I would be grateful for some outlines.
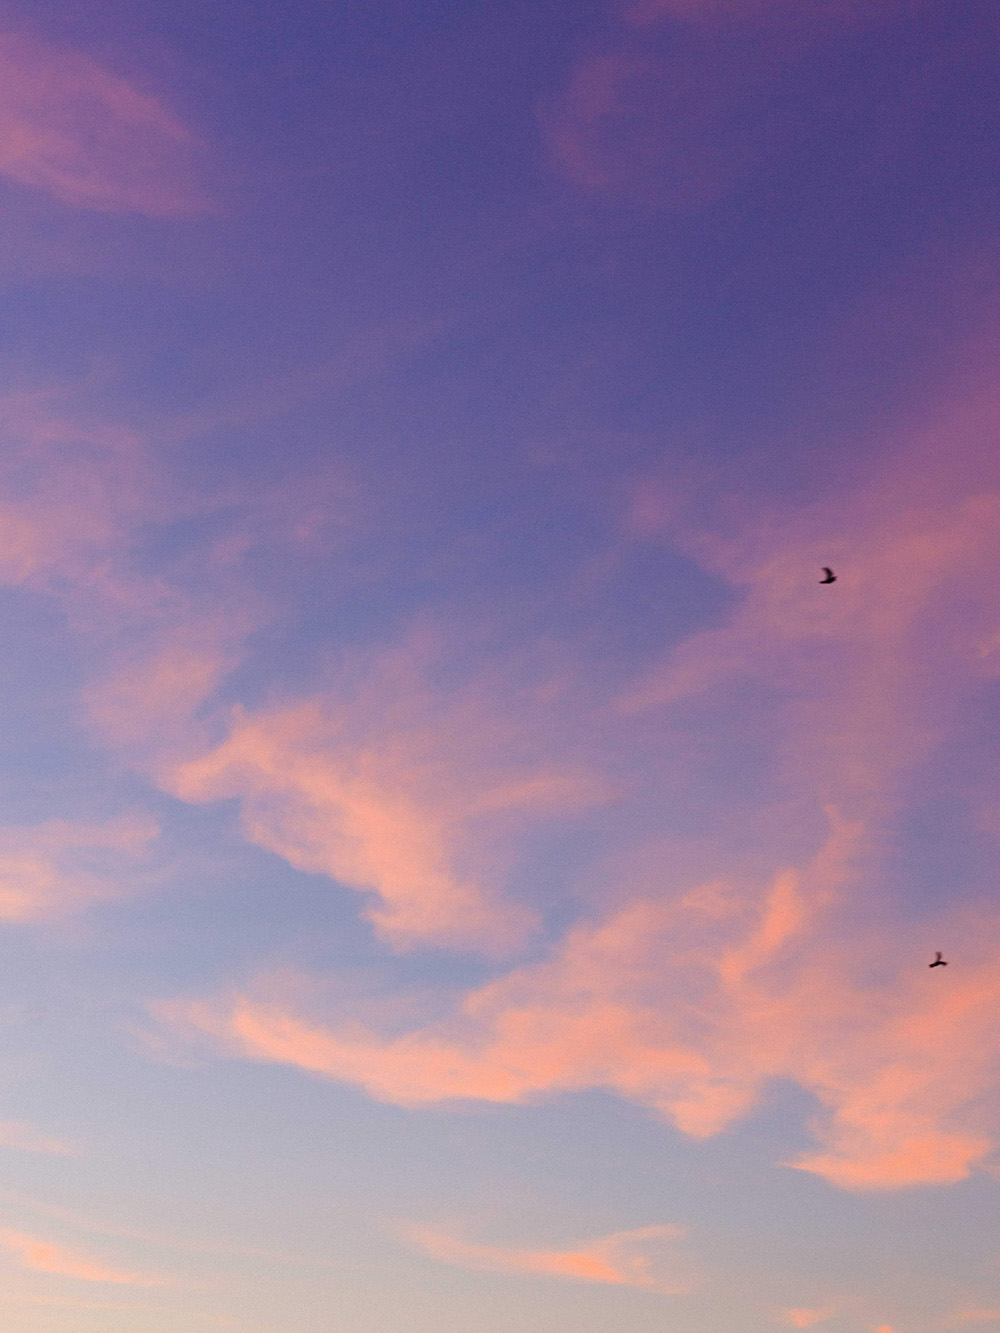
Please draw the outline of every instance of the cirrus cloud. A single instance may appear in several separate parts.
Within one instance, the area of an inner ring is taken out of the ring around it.
[[[0,1122],[0,1147],[7,1147],[21,1151],[57,1155],[71,1155],[74,1151],[73,1147],[65,1141],[43,1134],[31,1126],[20,1122]]]
[[[417,642],[346,672],[321,697],[251,713],[237,708],[230,720],[228,734],[218,747],[165,767],[159,781],[171,793],[193,803],[240,797],[244,828],[251,841],[281,856],[300,870],[321,874],[377,898],[367,915],[382,936],[398,946],[432,942],[502,951],[517,944],[534,925],[533,912],[514,901],[503,901],[499,878],[511,859],[512,834],[534,819],[576,814],[607,802],[615,794],[610,784],[588,769],[541,757],[526,737],[530,728],[509,718],[473,691],[433,691],[425,679],[427,645]]]
[[[996,408],[968,400],[949,404],[904,442],[863,492],[791,511],[728,503],[723,523],[664,520],[665,534],[735,590],[725,622],[676,643],[598,716],[606,756],[620,773],[619,753],[668,755],[693,715],[725,759],[684,765],[674,793],[650,767],[659,819],[684,792],[734,766],[736,798],[706,798],[719,844],[741,838],[739,853],[725,858],[712,843],[718,874],[693,879],[667,853],[638,879],[628,874],[631,830],[606,850],[586,915],[540,959],[458,997],[450,1014],[395,1035],[330,1019],[322,1005],[275,1000],[266,981],[229,996],[163,1006],[163,1019],[207,1035],[230,1055],[293,1065],[405,1106],[470,1099],[516,1104],[583,1088],[604,1088],[648,1107],[686,1134],[699,1138],[725,1130],[759,1104],[775,1081],[792,1080],[814,1098],[813,1147],[785,1163],[847,1190],[878,1190],[956,1182],[986,1163],[997,1145],[1000,1078],[1000,920],[984,898],[950,902],[911,919],[893,900],[885,879],[900,816],[915,782],[937,783],[926,767],[944,738],[960,734],[966,698],[995,680],[996,614],[990,572],[1000,560],[1000,502],[992,444]],[[471,919],[445,858],[465,820],[483,817],[498,790],[539,791],[532,779],[500,780],[486,748],[461,749],[462,725],[381,677],[332,711],[313,706],[237,715],[222,746],[172,770],[172,790],[190,800],[241,796],[250,836],[301,866],[377,887],[391,914],[405,904],[408,938],[455,941]],[[741,742],[748,734],[767,756],[759,776],[744,780]],[[961,962],[929,973],[926,962],[943,939]],[[815,586],[824,562],[840,573],[832,591]],[[639,496],[643,533],[651,533],[654,506]],[[948,473],[928,464],[951,442]]]
[[[33,1235],[4,1228],[0,1230],[0,1247],[8,1251],[20,1266],[41,1273],[93,1283],[103,1283],[115,1285],[149,1287],[163,1285],[163,1279],[153,1275],[123,1271],[108,1267],[95,1259]]]
[[[58,48],[25,33],[0,33],[0,172],[14,183],[43,190],[68,205],[111,213],[133,212],[152,217],[173,217],[203,210],[207,206],[193,176],[194,137],[159,101],[80,52]]]
[[[357,1025],[338,1029],[247,993],[224,1002],[176,1003],[159,1007],[161,1019],[212,1035],[228,1052],[257,1060],[281,1062],[362,1087],[379,1099],[407,1105],[466,1099],[518,1103],[563,1091],[600,1086],[648,1106],[694,1138],[719,1133],[757,1104],[772,1079],[793,1079],[813,1094],[819,1108],[812,1125],[821,1148],[787,1163],[848,1189],[876,1189],[959,1181],[992,1149],[979,1102],[994,1076],[1000,1044],[998,1029],[1000,930],[968,934],[963,974],[943,995],[906,956],[879,985],[862,980],[876,965],[876,942],[838,944],[794,876],[781,876],[754,911],[741,897],[712,886],[671,903],[636,903],[600,924],[575,927],[549,960],[520,969],[467,995],[451,1019],[385,1040]]]
[[[158,825],[148,816],[129,813],[99,824],[55,819],[32,826],[0,828],[0,921],[13,922],[43,921],[74,911],[90,903],[117,898],[127,891],[133,870],[159,832]]]
[[[790,1307],[781,1312],[780,1318],[782,1322],[793,1328],[800,1329],[810,1328],[831,1318],[837,1311],[836,1307],[831,1306],[817,1308],[797,1307]]]
[[[665,1242],[674,1242],[685,1235],[685,1229],[672,1225],[658,1225],[613,1233],[596,1239],[578,1248],[565,1250],[521,1249],[471,1243],[442,1230],[420,1225],[408,1225],[401,1229],[402,1236],[411,1245],[441,1262],[479,1270],[549,1277],[609,1285],[636,1287],[669,1295],[678,1295],[691,1291],[696,1285],[691,1277],[670,1277],[665,1271],[673,1256],[661,1254]]]

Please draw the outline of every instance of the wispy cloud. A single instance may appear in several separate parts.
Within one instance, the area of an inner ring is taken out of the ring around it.
[[[148,815],[122,815],[101,824],[52,819],[36,826],[0,828],[0,921],[15,922],[46,920],[78,909],[89,903],[115,898],[127,894],[135,863],[144,857],[160,829]]]
[[[25,388],[0,399],[0,432],[4,441],[0,470],[0,584],[49,595],[60,605],[77,642],[86,679],[82,689],[83,719],[95,737],[141,764],[153,748],[159,758],[180,740],[190,747],[192,716],[236,662],[248,634],[259,622],[261,601],[239,567],[254,545],[247,532],[212,532],[199,543],[189,542],[169,560],[148,552],[177,521],[213,514],[213,498],[180,496],[146,440],[134,431],[79,410],[82,385]]]
[[[942,1326],[946,1328],[959,1327],[972,1324],[1000,1323],[1000,1308],[968,1305],[957,1311],[946,1319]]]
[[[815,1095],[823,1109],[813,1124],[824,1149],[791,1163],[849,1189],[889,1188],[960,1180],[992,1147],[975,1105],[992,1074],[994,1014],[999,1001],[996,928],[991,945],[966,933],[963,975],[945,995],[928,985],[926,971],[909,947],[881,983],[864,985],[859,976],[872,970],[883,940],[831,946],[792,877],[780,879],[757,912],[742,901],[694,893],[679,904],[637,903],[600,925],[575,928],[550,961],[522,969],[467,996],[456,1018],[388,1041],[356,1028],[343,1030],[310,1022],[288,1009],[243,995],[229,1003],[176,1005],[160,1011],[167,1020],[214,1034],[233,1053],[287,1064],[364,1087],[377,1098],[407,1104],[465,1098],[517,1103],[546,1093],[604,1086],[657,1109],[683,1131],[696,1137],[717,1133],[757,1103],[770,1079],[792,1078]]]
[[[831,1318],[837,1313],[837,1306],[827,1306],[818,1308],[796,1307],[789,1307],[782,1311],[779,1317],[781,1321],[790,1327],[798,1329],[810,1328]]]
[[[664,1242],[674,1242],[685,1234],[684,1229],[667,1224],[609,1234],[574,1249],[564,1250],[518,1249],[471,1243],[438,1229],[412,1225],[402,1229],[403,1236],[412,1245],[441,1262],[479,1270],[526,1274],[602,1284],[636,1287],[671,1295],[689,1293],[695,1284],[690,1278],[670,1278],[662,1271],[669,1266],[671,1256],[659,1254]]]
[[[92,595],[109,547],[120,542],[141,511],[151,482],[147,455],[138,437],[128,429],[69,411],[58,388],[46,385],[16,390],[0,398],[0,430],[4,443],[0,472],[0,535],[3,539],[0,561],[0,581],[10,586],[29,586],[54,592],[71,582],[77,595],[82,584]]]
[[[22,1267],[54,1276],[72,1278],[87,1282],[146,1287],[162,1286],[165,1280],[154,1275],[122,1271],[108,1267],[99,1261],[36,1236],[0,1228],[0,1246],[8,1251]]]
[[[797,138],[786,113],[777,111],[769,95],[781,74],[816,43],[843,29],[845,21],[876,21],[891,10],[889,3],[873,6],[849,0],[642,0],[619,8],[620,28],[609,27],[602,41],[576,58],[563,92],[540,108],[540,123],[555,169],[569,183],[612,204],[650,206],[681,214],[700,212],[795,149]],[[650,38],[656,25],[672,24],[670,47]]]
[[[702,53],[692,61],[668,63],[630,45],[598,51],[579,59],[563,94],[540,111],[541,127],[557,172],[577,188],[615,202],[663,207],[682,213],[698,211],[719,198],[758,162],[762,146],[759,128],[740,123],[733,109],[747,75],[719,60],[707,61]]]
[[[992,582],[982,574],[1000,564],[1000,492],[992,446],[996,408],[965,398],[893,441],[877,474],[863,491],[792,511],[726,499],[714,523],[665,513],[662,532],[733,589],[734,608],[721,625],[680,642],[591,720],[617,773],[620,753],[670,755],[694,708],[712,745],[743,781],[737,741],[747,732],[767,763],[733,798],[706,798],[721,840],[742,837],[742,850],[704,878],[690,878],[667,858],[637,878],[628,837],[608,848],[588,916],[537,961],[464,995],[449,1016],[389,1037],[274,998],[266,983],[227,997],[164,1006],[166,1019],[213,1035],[229,1053],[291,1064],[405,1105],[467,1098],[514,1103],[579,1088],[603,1087],[652,1107],[688,1135],[718,1133],[760,1102],[772,1080],[792,1079],[815,1098],[815,1148],[788,1163],[850,1190],[957,1182],[988,1157],[996,1142],[1000,919],[981,903],[907,924],[884,891],[876,898],[909,784],[960,719],[965,698],[996,675],[996,661],[981,649],[996,633]],[[550,730],[539,729],[536,749],[513,746],[488,693],[471,709],[416,686],[412,655],[404,650],[392,671],[365,662],[357,685],[306,705],[236,715],[222,745],[175,768],[166,783],[187,800],[241,796],[248,835],[298,865],[379,893],[373,919],[391,940],[469,942],[504,918],[502,900],[457,872],[465,830],[510,800],[529,814],[589,799],[587,775],[561,772]],[[926,967],[927,951],[945,937],[961,955],[941,986]],[[639,495],[643,540],[655,533],[655,500]],[[948,472],[932,465],[944,439],[952,450]],[[832,590],[817,586],[823,563],[839,572]],[[691,767],[678,776],[678,792],[703,780]],[[652,783],[661,811],[675,797]],[[566,701],[548,701],[549,726]],[[747,710],[747,681],[760,693]]]
[[[70,206],[110,212],[134,212],[154,217],[172,217],[203,210],[206,202],[195,181],[193,167],[195,144],[192,134],[159,101],[80,52],[54,47],[26,33],[7,32],[0,39],[0,172],[15,183],[44,190]]]
[[[62,1140],[45,1135],[31,1126],[18,1122],[0,1122],[0,1147],[12,1148],[22,1151],[58,1155],[71,1155],[75,1151],[72,1145]]]
[[[476,863],[504,870],[502,857],[478,854],[495,827],[510,841],[510,828],[531,820],[581,812],[610,799],[611,785],[587,770],[533,754],[526,723],[513,720],[473,690],[432,691],[423,675],[425,645],[416,643],[384,657],[370,657],[331,685],[327,696],[254,714],[237,710],[224,743],[207,753],[179,764],[161,778],[168,790],[190,802],[242,797],[244,826],[250,839],[306,871],[322,874],[379,899],[367,914],[384,937],[398,945],[432,941],[501,951],[520,941],[532,924],[531,911],[503,899],[501,890]]]
[[[250,1258],[277,1264],[323,1268],[335,1266],[329,1257],[299,1252],[277,1251],[223,1238],[203,1239],[190,1235],[180,1235],[121,1225],[8,1191],[3,1191],[3,1197],[14,1206],[78,1232],[135,1242],[161,1250],[175,1251],[207,1258]]]

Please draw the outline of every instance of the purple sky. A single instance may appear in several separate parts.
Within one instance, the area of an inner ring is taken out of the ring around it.
[[[1000,473],[997,5],[916,0],[395,0],[282,7],[47,0],[0,23],[0,618],[0,1025],[2,1029],[0,1323],[21,1333],[608,1333],[926,1332],[1000,1329],[1000,788]]]

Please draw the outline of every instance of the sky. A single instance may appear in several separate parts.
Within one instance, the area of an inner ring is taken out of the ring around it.
[[[999,14],[992,0],[302,0],[295,6],[185,0],[13,0],[0,29],[0,1324],[19,1333],[781,1333],[1000,1331],[1000,793],[996,760],[1000,719]]]

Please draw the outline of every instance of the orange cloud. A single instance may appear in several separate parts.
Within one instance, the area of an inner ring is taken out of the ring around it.
[[[758,681],[776,702],[768,713],[772,750],[787,783],[879,836],[887,818],[899,807],[901,782],[947,733],[971,691],[996,669],[981,647],[995,631],[994,611],[982,593],[982,573],[1000,558],[1000,483],[984,461],[978,477],[963,476],[956,454],[955,480],[938,477],[924,444],[909,457],[895,459],[863,494],[840,506],[819,505],[794,515],[758,515],[725,533],[688,527],[669,512],[664,521],[703,565],[731,585],[741,601],[728,623],[688,638],[621,698],[625,715],[669,715],[674,706],[693,699],[723,705],[740,682]],[[964,438],[971,457],[992,421],[975,421],[975,409],[964,403],[946,408],[927,431],[937,441]],[[816,587],[821,565],[838,570],[832,597]],[[648,529],[654,497],[636,497],[643,528]]]
[[[324,699],[253,714],[236,711],[227,738],[214,750],[166,769],[160,782],[187,802],[240,797],[247,837],[305,871],[319,873],[378,898],[367,914],[383,937],[400,946],[424,940],[500,951],[521,939],[533,923],[531,912],[515,903],[497,901],[511,830],[535,817],[577,813],[609,799],[610,786],[586,772],[565,769],[524,756],[524,724],[501,720],[474,698],[441,700],[415,679],[405,651],[400,658],[367,664],[366,679],[337,682]]]
[[[470,690],[451,700],[429,688],[421,673],[428,650],[420,643],[354,666],[318,700],[249,714],[236,711],[225,741],[211,749],[205,737],[219,732],[196,716],[241,655],[247,637],[267,615],[265,600],[250,587],[241,563],[259,539],[237,521],[200,558],[181,552],[176,567],[148,576],[132,553],[137,533],[173,516],[157,506],[165,485],[141,440],[106,426],[80,425],[58,410],[53,393],[19,393],[0,400],[0,425],[13,442],[0,474],[0,581],[56,594],[88,648],[89,680],[80,692],[90,730],[175,794],[193,802],[240,796],[248,837],[308,872],[326,874],[372,897],[371,920],[396,945],[422,940],[503,950],[523,937],[535,919],[530,909],[494,901],[510,866],[514,826],[538,817],[577,813],[609,799],[610,787],[576,765],[553,763],[514,710],[496,708]]]
[[[144,855],[159,831],[155,821],[142,815],[124,815],[100,825],[54,819],[34,826],[0,828],[0,921],[21,922],[43,920],[75,910],[89,903],[116,897],[122,894],[129,866]]]
[[[226,1002],[164,1006],[161,1018],[211,1035],[235,1055],[296,1065],[317,1074],[361,1086],[378,1099],[413,1105],[461,1098],[515,1103],[563,1091],[600,1086],[652,1107],[686,1134],[701,1137],[720,1132],[757,1103],[772,1079],[792,1079],[813,1094],[820,1108],[812,1127],[823,1149],[789,1163],[847,1189],[887,1189],[960,1180],[993,1146],[978,1103],[991,1082],[997,1051],[994,1016],[1000,1001],[1000,930],[997,923],[973,922],[963,936],[963,969],[943,988],[934,985],[915,940],[898,943],[898,963],[885,958],[885,942],[844,936],[838,945],[827,909],[811,909],[803,886],[782,875],[756,907],[735,896],[722,917],[717,903],[697,893],[668,903],[638,902],[602,922],[575,927],[549,960],[524,967],[467,995],[452,1018],[385,1040],[359,1025],[334,1027],[248,993]]]
[[[149,755],[191,748],[194,715],[238,659],[247,635],[259,624],[263,605],[240,576],[239,559],[252,544],[243,532],[227,532],[202,551],[181,550],[172,565],[160,560],[151,574],[142,556],[142,542],[196,502],[172,494],[152,452],[136,434],[65,407],[62,400],[75,398],[72,389],[13,392],[0,400],[0,583],[55,596],[85,651],[81,655],[89,679],[81,691],[85,720],[100,740],[126,752],[138,766],[148,767]]]
[[[724,623],[681,643],[596,717],[613,749],[649,745],[661,763],[696,707],[708,716],[705,743],[725,752],[733,726],[747,729],[769,759],[762,791],[747,794],[739,825],[728,805],[715,812],[718,845],[744,837],[723,872],[688,878],[663,856],[639,885],[627,872],[631,848],[610,848],[591,898],[592,918],[575,927],[543,958],[469,992],[447,1016],[386,1037],[375,1026],[332,1021],[320,1004],[276,1001],[265,984],[226,998],[163,1008],[164,1018],[208,1034],[232,1055],[291,1064],[403,1105],[469,1099],[514,1103],[583,1088],[605,1088],[650,1107],[687,1135],[717,1134],[758,1104],[774,1080],[792,1080],[814,1097],[813,1148],[787,1164],[851,1191],[958,1182],[982,1164],[997,1143],[1000,982],[1000,918],[981,904],[908,925],[884,892],[883,858],[915,774],[953,729],[971,691],[994,676],[995,598],[989,572],[1000,566],[1000,495],[993,400],[947,404],[887,460],[860,494],[787,511],[727,502],[718,521],[699,524],[673,506],[663,517],[663,532],[733,590],[734,608]],[[489,877],[468,872],[485,821],[589,800],[587,779],[540,762],[553,733],[540,728],[537,749],[498,725],[488,700],[442,702],[398,663],[361,669],[359,682],[337,682],[323,701],[235,716],[222,744],[168,771],[164,784],[187,800],[240,797],[249,836],[297,865],[379,894],[372,918],[393,941],[469,942],[504,920]],[[642,538],[654,535],[657,497],[636,498]],[[938,974],[925,965],[943,940],[960,961]],[[839,573],[832,589],[817,585],[824,563]],[[664,810],[671,793],[652,784]]]
[[[101,566],[110,547],[121,540],[128,523],[137,517],[148,482],[144,453],[137,438],[128,431],[104,424],[72,419],[58,407],[53,390],[18,391],[0,398],[0,436],[4,440],[0,460],[0,582],[12,586],[27,585],[46,591],[64,590],[69,579],[78,598],[83,584],[91,599],[106,573]]]
[[[682,1279],[672,1280],[659,1274],[653,1258],[643,1251],[652,1243],[675,1240],[685,1234],[683,1228],[661,1225],[616,1233],[603,1237],[579,1249],[566,1251],[524,1250],[468,1243],[444,1232],[421,1226],[406,1227],[403,1234],[410,1243],[441,1262],[480,1270],[539,1275],[602,1284],[639,1287],[671,1295],[682,1294],[692,1290],[692,1281]]]
[[[162,1285],[163,1280],[152,1275],[124,1272],[106,1267],[97,1261],[34,1236],[7,1229],[0,1229],[0,1245],[13,1255],[21,1267],[56,1276],[73,1278],[81,1281],[147,1287]]]
[[[206,206],[192,173],[193,136],[159,101],[80,53],[56,48],[25,34],[8,32],[0,37],[0,172],[15,183],[44,190],[69,205],[109,212],[135,212],[154,217],[171,217],[201,210]]]
[[[139,647],[116,655],[102,673],[81,692],[88,720],[105,741],[139,754],[153,747],[158,753],[190,742],[191,719],[199,705],[209,698],[239,657],[234,644],[241,626],[232,622],[225,626],[188,624],[174,633],[162,633],[153,628]]]
[[[793,1328],[800,1329],[808,1328],[832,1318],[837,1311],[835,1306],[817,1308],[791,1307],[782,1311],[780,1317],[782,1322]]]

